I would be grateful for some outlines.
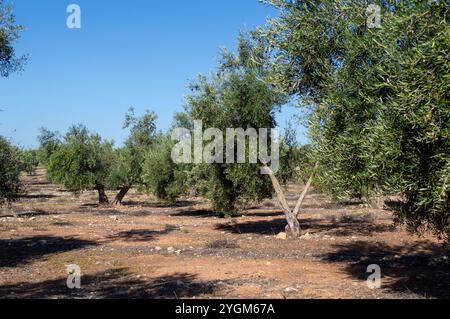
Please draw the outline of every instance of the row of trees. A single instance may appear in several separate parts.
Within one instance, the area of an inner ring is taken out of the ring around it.
[[[207,111],[207,104],[195,104],[201,100],[201,95],[197,94],[190,96],[194,111],[176,114],[172,129],[165,133],[158,132],[155,124],[156,115],[149,110],[142,116],[137,116],[132,107],[126,115],[124,129],[130,129],[130,134],[123,146],[115,149],[111,141],[104,140],[97,134],[90,133],[86,127],[79,125],[71,127],[64,136],[43,128],[38,138],[40,145],[37,155],[39,162],[46,166],[47,176],[52,182],[58,183],[73,191],[98,190],[100,204],[111,204],[105,190],[118,190],[117,195],[111,203],[116,205],[121,204],[128,191],[133,187],[141,188],[163,200],[173,201],[181,195],[190,192],[200,194],[211,200],[215,211],[221,215],[237,215],[239,204],[244,204],[270,196],[272,192],[270,179],[259,174],[259,165],[239,164],[175,164],[172,158],[172,151],[175,144],[171,137],[172,130],[181,126],[192,128],[192,116],[201,116],[194,112]],[[287,183],[296,172],[289,151],[282,158],[283,166],[279,173]],[[285,149],[298,148],[293,143],[282,143]],[[217,113],[217,121],[226,119],[224,115]],[[213,120],[212,115],[206,115],[205,119]],[[244,89],[247,94],[258,94]],[[218,125],[219,121],[207,124]],[[225,123],[224,128],[230,125]]]
[[[10,203],[16,199],[18,195],[22,192],[22,184],[20,180],[20,173],[22,170],[19,154],[18,150],[12,146],[4,137],[0,137],[0,206],[6,203]]]
[[[126,115],[123,128],[131,131],[123,147],[115,149],[110,141],[103,141],[97,134],[90,134],[84,126],[74,126],[62,137],[57,133],[43,129],[39,138],[40,146],[41,162],[47,166],[47,175],[51,181],[62,184],[69,189],[76,191],[94,189],[98,191],[100,204],[110,203],[105,193],[106,189],[117,190],[118,193],[112,204],[120,204],[131,187],[136,186],[164,200],[174,200],[180,195],[193,192],[203,196],[211,201],[213,210],[221,216],[237,216],[241,208],[273,195],[274,190],[271,178],[261,174],[261,164],[175,164],[172,159],[173,142],[171,138],[172,132],[175,128],[183,127],[193,131],[194,119],[202,121],[205,128],[213,127],[225,132],[227,128],[276,128],[275,113],[287,102],[288,96],[275,90],[265,82],[269,72],[265,65],[261,67],[252,60],[252,55],[259,51],[260,59],[265,58],[263,47],[255,48],[248,37],[241,35],[238,41],[238,50],[236,54],[226,51],[222,52],[216,74],[209,77],[201,76],[190,84],[191,93],[187,98],[186,112],[175,114],[173,126],[167,133],[158,132],[155,124],[156,115],[148,110],[142,117],[137,116],[131,108]],[[294,128],[290,127],[282,140],[281,167],[277,176],[284,184],[293,179],[297,172],[301,149],[296,142]],[[236,163],[238,151],[234,153]],[[250,145],[246,142],[247,153]]]
[[[118,189],[119,192],[114,200],[114,204],[120,204],[127,193],[135,185],[141,185],[143,176],[142,169],[147,151],[151,148],[157,139],[155,120],[155,114],[149,111],[142,117],[136,117],[132,108],[126,115],[124,128],[130,128],[130,135],[122,148],[114,149],[111,141],[103,140],[100,135],[89,132],[87,128],[82,125],[72,126],[62,138],[58,132],[52,132],[46,129],[41,129],[41,133],[38,138],[40,145],[39,151],[41,163],[47,167],[47,175],[50,180],[63,185],[73,191],[82,191],[90,189],[98,191],[100,204],[106,204],[110,202],[106,193],[106,189]]]
[[[97,189],[101,203],[107,203],[106,189],[118,189],[114,203],[119,204],[132,186],[140,186],[162,198],[172,200],[181,194],[193,190],[211,200],[214,210],[223,215],[235,215],[241,206],[272,195],[275,191],[288,220],[288,232],[295,237],[300,233],[298,218],[305,191],[293,211],[287,204],[279,181],[286,182],[296,174],[307,184],[338,199],[353,198],[368,200],[377,196],[396,195],[398,201],[393,205],[398,221],[406,223],[412,231],[434,230],[436,234],[450,238],[449,180],[450,170],[450,108],[449,104],[450,62],[448,58],[449,8],[447,1],[397,0],[380,2],[382,27],[373,29],[367,22],[367,8],[373,1],[266,0],[281,13],[266,25],[239,37],[237,53],[222,52],[216,72],[209,76],[201,76],[191,84],[186,111],[176,115],[174,127],[192,128],[193,119],[202,120],[205,127],[225,128],[276,127],[275,114],[287,102],[296,100],[310,129],[311,145],[302,148],[296,147],[291,131],[287,130],[282,149],[282,169],[277,175],[261,176],[260,169],[266,164],[190,164],[176,165],[171,159],[172,142],[169,133],[158,132],[155,125],[156,114],[149,112],[138,118],[132,110],[127,114],[124,127],[130,129],[130,135],[123,147],[114,150],[113,144],[81,126],[72,127],[63,138],[44,129],[40,137],[39,159],[47,168],[49,178],[73,190]]]
[[[25,58],[16,58],[15,51],[13,45],[18,38],[19,34],[23,27],[15,23],[15,19],[11,7],[6,5],[0,0],[0,77],[8,77],[10,73],[15,71],[21,68]],[[0,205],[13,201],[21,191],[22,187],[19,176],[23,166],[19,154],[18,149],[13,147],[8,140],[0,136]]]
[[[22,172],[33,175],[39,163],[37,151],[33,150],[24,150],[14,146],[6,139],[0,136],[0,206],[4,204],[9,204],[17,200],[24,191],[20,176]]]

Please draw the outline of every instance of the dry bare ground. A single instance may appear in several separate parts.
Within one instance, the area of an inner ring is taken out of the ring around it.
[[[392,214],[389,210],[368,208],[357,204],[336,205],[321,195],[312,194],[307,197],[301,219],[304,234],[301,239],[292,241],[275,237],[284,229],[286,222],[283,214],[274,200],[269,200],[245,212],[245,216],[234,219],[221,219],[214,216],[206,202],[199,198],[181,200],[175,205],[169,206],[133,191],[125,200],[125,206],[101,208],[96,206],[96,193],[86,192],[79,197],[45,181],[43,170],[39,170],[36,177],[24,177],[28,193],[13,207],[19,218],[6,211],[0,215],[0,298],[450,298],[450,275],[449,248],[431,236],[420,238],[409,234],[402,228],[394,228]],[[82,270],[82,290],[69,290],[66,285],[68,264],[78,264]],[[372,290],[367,287],[367,266],[378,263],[382,270],[382,289]],[[294,203],[302,188],[291,186],[288,190],[290,205]]]

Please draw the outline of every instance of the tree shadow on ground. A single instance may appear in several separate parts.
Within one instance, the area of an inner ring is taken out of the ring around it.
[[[369,275],[367,272],[367,267],[373,264],[380,265],[382,274],[382,288],[386,289],[393,292],[410,293],[414,293],[426,298],[450,298],[450,251],[449,247],[428,242],[420,242],[412,245],[400,246],[392,246],[382,243],[357,242],[339,245],[335,245],[336,251],[325,255],[324,259],[331,262],[344,262],[349,263],[346,268],[347,272],[354,277],[365,281]],[[391,280],[386,280],[388,276]]]
[[[60,237],[40,236],[33,237],[30,237],[10,240],[0,239],[0,268],[5,267],[16,267],[33,261],[48,255],[66,252],[80,249],[89,246],[97,245],[95,242],[75,239],[68,239]]]
[[[196,201],[180,200],[173,203],[154,202],[138,201],[124,201],[121,206],[128,207],[134,207],[155,208],[180,208],[197,205],[199,203]]]
[[[50,199],[60,197],[60,196],[52,194],[22,194],[17,196],[18,199]]]
[[[101,205],[98,203],[85,203],[87,204],[82,204],[80,205],[80,209],[87,209],[85,208],[94,209],[98,208],[109,207],[106,205]],[[96,200],[91,200],[93,201],[97,200],[95,199]]]
[[[215,230],[224,231],[235,234],[251,234],[272,235],[277,234],[285,230],[286,224],[286,219],[274,219],[272,220],[263,220],[255,221],[240,223],[233,223],[219,224],[215,226]]]
[[[32,180],[26,183],[32,186],[43,186],[50,185],[48,186],[52,185],[52,183],[48,181],[36,180]],[[38,177],[38,175],[36,176],[32,176],[34,177]]]
[[[248,212],[244,215],[247,217],[279,217],[284,216],[284,213],[282,212]]]
[[[220,287],[220,281],[203,281],[198,279],[196,275],[184,273],[177,273],[172,275],[159,277],[147,280],[143,280],[129,273],[128,269],[123,268],[121,269],[112,269],[102,273],[81,277],[81,289],[69,290],[66,285],[67,277],[36,283],[22,283],[11,285],[0,286],[0,294],[5,298],[24,299],[72,298],[117,299],[167,299],[200,297],[204,295],[210,295],[215,293]]]
[[[371,234],[392,231],[392,225],[376,224],[362,221],[360,222],[334,223],[330,223],[320,219],[303,219],[299,221],[303,232],[319,233],[326,232],[328,235],[342,237],[356,235],[370,236]],[[286,219],[282,218],[283,219],[262,220],[245,222],[243,223],[234,223],[220,224],[216,225],[216,230],[225,231],[236,234],[253,234],[270,235],[277,234],[284,231],[287,224]]]
[[[210,210],[185,210],[170,215],[170,216],[175,217],[186,217],[205,218],[211,218],[216,217],[219,215]]]
[[[160,231],[148,230],[133,230],[120,232],[114,235],[108,237],[109,240],[122,240],[128,242],[144,242],[154,240],[159,236],[166,235],[177,230],[179,228],[169,225],[167,225],[165,229]]]
[[[99,207],[99,209],[88,210],[82,209],[77,209],[76,212],[80,214],[92,215],[106,217],[118,217],[122,216],[139,217],[144,217],[162,215],[162,213],[149,210],[130,211],[120,210],[120,207],[114,208],[106,206],[107,207]]]
[[[328,226],[327,235],[332,236],[340,237],[359,236],[370,236],[374,234],[381,233],[391,232],[395,230],[395,225],[391,224],[376,224],[368,222],[361,222],[357,223],[353,222],[349,223],[345,223],[339,222]],[[306,227],[309,225],[305,225]]]
[[[55,222],[51,223],[52,226],[61,227],[69,227],[74,226],[74,224],[70,222],[64,221],[62,222]]]
[[[124,215],[138,217],[154,216],[155,215],[167,214],[167,212],[157,211],[158,212],[144,210],[149,208],[158,209],[174,209],[183,208],[196,205],[198,202],[188,201],[181,201],[172,204],[164,203],[138,202],[125,202],[121,205],[114,206],[102,205],[92,203],[82,204],[77,211],[79,213],[85,213],[93,214],[101,216],[107,216]],[[139,211],[126,211],[127,208],[143,208]],[[92,209],[90,211],[86,212],[86,209]],[[99,209],[96,211],[92,211],[94,209]],[[122,207],[125,210],[121,210]]]
[[[361,205],[365,205],[365,201],[358,199],[351,199],[339,201],[333,201],[326,197],[321,196],[316,198],[310,198],[313,200],[307,201],[310,203],[305,203],[302,207],[303,210],[314,210],[318,209],[323,210],[323,209],[332,210],[349,208],[354,207],[360,207]]]
[[[34,217],[45,216],[57,215],[57,213],[51,213],[47,211],[41,210],[31,210],[33,211],[15,212],[15,214],[10,212],[6,213],[1,213],[0,211],[0,219],[3,218],[11,217],[28,218]]]

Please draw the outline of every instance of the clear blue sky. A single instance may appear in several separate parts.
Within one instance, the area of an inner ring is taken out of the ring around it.
[[[72,124],[83,123],[106,138],[115,140],[119,146],[128,133],[121,129],[124,114],[131,105],[139,112],[149,108],[159,115],[158,126],[162,130],[169,127],[174,113],[183,109],[188,83],[200,73],[208,73],[214,69],[217,61],[217,55],[221,47],[234,49],[238,33],[264,24],[266,18],[276,16],[275,10],[253,0],[171,0],[132,0],[128,1],[118,0],[41,0],[37,1],[14,0],[14,11],[18,22],[27,28],[16,46],[18,54],[30,54],[30,60],[24,71],[7,79],[0,79],[0,135],[8,137],[15,143],[25,147],[35,147],[38,130],[42,126],[63,132]],[[66,6],[76,2],[82,9],[82,29],[75,30],[66,28]],[[288,106],[278,118],[282,127],[286,120],[299,111]]]

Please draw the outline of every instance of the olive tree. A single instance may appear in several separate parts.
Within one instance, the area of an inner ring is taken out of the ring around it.
[[[153,144],[146,152],[142,170],[143,170],[142,180],[149,194],[151,194],[164,201],[174,202],[180,196],[187,193],[192,190],[197,188],[200,181],[194,178],[193,165],[188,163],[181,164],[175,163],[172,157],[175,142],[172,138],[173,133],[176,129],[183,128],[191,131],[194,125],[192,119],[188,113],[184,112],[175,113],[172,126],[167,133],[158,133]]]
[[[153,194],[160,199],[172,202],[179,196],[187,191],[188,187],[187,175],[185,169],[190,166],[176,164],[172,158],[172,150],[175,144],[171,139],[171,136],[167,134],[160,134],[156,140],[154,145],[150,148],[146,154],[143,166],[143,180],[149,193]]]
[[[17,57],[13,45],[18,39],[22,30],[24,29],[22,25],[17,25],[15,21],[15,17],[12,11],[12,6],[8,4],[5,4],[3,0],[0,0],[0,76],[7,77],[12,73],[21,69],[26,60],[25,56],[21,57]]]
[[[125,196],[134,185],[143,185],[142,176],[143,178],[142,167],[145,159],[145,155],[149,149],[153,146],[156,138],[156,117],[155,113],[147,110],[143,116],[139,117],[135,115],[134,108],[130,108],[126,115],[123,129],[130,129],[130,135],[122,148],[115,150],[114,155],[114,160],[107,180],[109,188],[114,189],[119,189],[119,192],[115,198],[113,204],[117,205],[122,203]]]
[[[38,154],[38,150],[27,149],[26,150],[22,150],[20,154],[20,158],[22,166],[22,170],[31,176],[36,174],[36,170],[39,164]]]
[[[256,31],[256,38],[271,49],[272,74],[269,82],[281,91],[299,98],[299,103],[308,107],[313,154],[319,165],[314,186],[338,198],[354,197],[369,199],[375,195],[398,194],[401,200],[393,207],[399,220],[405,222],[414,232],[432,228],[437,234],[450,237],[449,181],[450,167],[449,127],[450,123],[448,39],[450,35],[448,25],[448,2],[444,0],[430,1],[380,1],[381,25],[377,27],[369,21],[371,13],[367,10],[373,1],[329,1],[309,0],[303,1],[269,0],[280,12],[279,17],[269,22],[267,26]]]
[[[191,85],[192,94],[188,98],[191,119],[201,120],[205,128],[216,128],[225,133],[228,128],[256,129],[265,128],[276,128],[275,113],[284,101],[284,97],[273,90],[261,79],[264,75],[265,70],[250,58],[250,51],[257,51],[244,35],[239,40],[238,53],[234,54],[230,52],[224,51],[221,56],[221,61],[217,73],[209,78],[202,76]],[[244,204],[270,197],[273,191],[270,178],[261,174],[261,163],[250,163],[246,159],[246,163],[236,164],[217,162],[210,164],[197,164],[195,170],[201,177],[202,182],[198,184],[203,194],[212,201],[213,209],[221,215],[235,215],[239,213],[239,203]],[[249,151],[249,143],[247,140],[245,146],[247,156]],[[236,151],[235,153],[234,163],[238,163]],[[227,140],[225,135],[222,140]],[[227,153],[224,148],[223,154]],[[264,54],[261,50],[260,55]]]
[[[17,199],[19,194],[23,191],[21,182],[20,178],[20,174],[22,169],[22,165],[20,159],[20,153],[18,149],[14,147],[4,138],[0,136],[0,205],[9,204],[13,202]]]
[[[14,15],[12,11],[12,6],[4,3],[4,1],[0,0],[0,76],[7,78],[11,73],[21,69],[26,60],[26,57],[17,57],[13,45],[18,39],[24,27],[16,24]],[[17,197],[22,191],[22,184],[20,180],[20,173],[23,166],[20,159],[20,151],[9,143],[4,137],[0,136],[0,205],[7,203],[9,204],[17,199]]]
[[[112,162],[113,156],[112,142],[104,141],[99,135],[90,133],[86,127],[79,125],[71,127],[65,136],[62,145],[51,156],[47,168],[47,174],[49,179],[53,182],[62,184],[68,189],[72,191],[77,191],[94,190],[98,191],[100,204],[108,204],[109,201],[105,191],[107,179]]]
[[[48,165],[50,157],[54,152],[58,150],[61,144],[61,137],[58,131],[51,131],[46,128],[40,128],[40,133],[37,139],[39,144],[38,155],[39,162],[44,165]]]

